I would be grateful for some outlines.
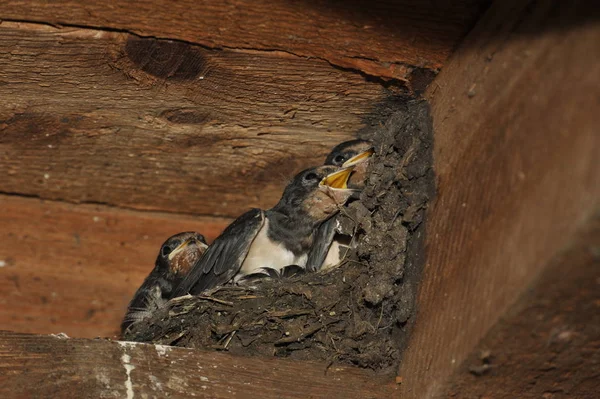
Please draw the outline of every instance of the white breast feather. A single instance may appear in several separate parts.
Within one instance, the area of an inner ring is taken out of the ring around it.
[[[267,219],[251,245],[249,252],[240,269],[240,274],[243,275],[254,273],[263,268],[270,268],[279,271],[285,266],[294,265],[305,267],[307,260],[307,255],[303,254],[302,256],[296,257],[292,252],[288,250],[281,244],[275,244],[268,238],[267,234],[269,222]]]

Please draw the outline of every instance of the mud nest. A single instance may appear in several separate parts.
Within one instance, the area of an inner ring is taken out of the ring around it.
[[[415,310],[416,287],[424,261],[422,246],[427,205],[433,195],[434,177],[432,166],[432,127],[427,102],[403,99],[394,103],[394,112],[384,124],[377,123],[364,129],[358,136],[373,141],[376,153],[371,163],[367,184],[359,200],[352,202],[337,216],[345,232],[354,232],[358,244],[339,267],[320,273],[310,273],[297,277],[279,280],[264,279],[250,287],[228,285],[195,297],[189,296],[174,299],[150,318],[135,324],[124,338],[130,340],[179,346],[225,350],[236,354],[277,356],[334,363],[347,363],[377,370],[387,370],[398,365]]]

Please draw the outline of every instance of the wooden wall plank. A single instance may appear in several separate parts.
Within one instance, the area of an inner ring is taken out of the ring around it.
[[[2,225],[0,232],[0,322],[2,328],[21,332],[44,333],[64,332],[71,336],[83,337],[111,336],[117,333],[128,302],[135,291],[152,268],[162,242],[171,235],[183,231],[199,231],[211,240],[219,234],[227,223],[227,219],[127,211],[102,206],[78,205],[7,196],[0,196],[0,218]]]
[[[210,352],[171,347],[100,340],[66,339],[58,337],[26,335],[0,331],[0,395],[4,398],[33,397],[72,398],[126,398],[151,397],[188,398],[193,396],[216,398],[262,398],[266,399],[283,398],[388,398],[394,389],[393,385],[364,370],[336,367],[327,368],[326,364],[273,359],[235,357],[224,353]]]
[[[485,337],[452,377],[449,386],[440,397],[452,397],[464,399],[477,399],[486,397],[559,399],[564,398],[597,398],[600,388],[600,214],[584,230],[569,249],[555,257],[532,289],[525,293],[503,318]]]
[[[276,52],[212,51],[176,42],[144,40],[124,34],[82,29],[61,29],[33,24],[4,23],[0,23],[0,97],[5,105],[0,111],[0,191],[74,202],[102,203],[124,207],[213,215],[236,216],[253,206],[270,207],[276,203],[287,180],[301,169],[321,163],[333,145],[352,137],[363,124],[363,119],[391,93],[379,84],[367,81],[358,74],[339,70],[323,61],[306,59]]]
[[[370,75],[410,81],[413,67],[438,70],[463,36],[473,24],[487,0],[470,0],[425,2],[382,0],[366,3],[360,0],[346,1],[310,1],[236,0],[225,3],[206,0],[185,0],[174,2],[166,0],[145,1],[141,0],[112,0],[110,7],[100,3],[65,0],[46,1],[8,0],[0,3],[0,19],[110,28],[132,31],[141,35],[184,40],[215,48],[236,48],[260,50],[280,50],[306,57],[316,57],[345,68],[355,69]]]
[[[487,331],[530,284],[554,255],[570,241],[578,228],[600,205],[600,138],[598,131],[600,100],[600,55],[596,49],[600,39],[600,25],[580,19],[594,13],[593,5],[583,1],[565,2],[544,0],[540,1],[498,1],[493,5],[429,89],[436,137],[435,163],[439,186],[438,197],[428,217],[427,261],[419,294],[419,311],[411,340],[400,369],[403,382],[399,398],[431,398]]]

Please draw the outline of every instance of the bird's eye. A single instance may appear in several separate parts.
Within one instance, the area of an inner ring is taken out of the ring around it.
[[[334,159],[335,164],[340,165],[344,163],[346,159],[345,158],[343,155],[337,155]]]
[[[171,247],[167,245],[164,245],[161,251],[163,257],[165,257],[169,255],[172,251]]]
[[[309,181],[318,180],[318,177],[316,173],[312,172],[305,174],[304,179],[305,181]]]

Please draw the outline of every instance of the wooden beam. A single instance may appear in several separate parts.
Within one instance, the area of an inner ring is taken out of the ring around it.
[[[183,231],[195,230],[202,233],[210,240],[220,233],[229,220],[223,219],[120,210],[103,206],[76,205],[0,195],[0,218],[2,225],[0,232],[0,322],[2,328],[21,332],[50,333],[64,332],[71,336],[84,337],[112,336],[118,332],[119,325],[131,296],[152,268],[162,242],[171,235]]]
[[[72,202],[93,202],[125,207],[211,215],[236,216],[253,206],[270,207],[276,203],[287,180],[299,170],[322,163],[326,154],[337,143],[352,138],[370,112],[391,93],[379,84],[367,81],[357,74],[336,69],[324,61],[307,59],[276,52],[212,51],[178,42],[146,40],[125,34],[83,29],[60,29],[34,24],[5,23],[0,23],[0,96],[6,106],[0,110],[0,170],[5,171],[0,182],[0,192],[22,194]]]
[[[333,367],[327,368],[326,364],[275,359],[267,359],[235,357],[228,354],[162,346],[100,340],[66,339],[59,336],[35,336],[0,331],[0,396],[5,398],[34,397],[71,398],[75,397],[114,398],[161,397],[180,398],[199,397],[222,398],[347,398],[351,397],[370,398],[388,398],[394,390],[392,383],[383,381],[370,372],[353,368]]]
[[[600,284],[600,214],[576,240],[570,249],[558,255],[530,291],[526,292],[504,317],[487,335],[452,377],[449,386],[441,397],[454,397],[468,399],[491,397],[515,398],[524,397],[555,399],[566,397],[595,399],[600,391]]]
[[[432,397],[488,330],[530,284],[560,249],[567,245],[578,228],[600,205],[600,137],[598,133],[598,111],[600,104],[600,55],[596,49],[600,38],[600,23],[582,23],[581,18],[594,13],[594,6],[585,1],[563,2],[553,0],[523,1],[496,1],[429,89],[436,137],[435,166],[438,177],[438,197],[428,217],[427,236],[427,261],[418,299],[419,311],[411,340],[401,365],[402,387],[400,395],[403,399]]]
[[[335,65],[360,71],[368,75],[403,80],[414,80],[413,67],[438,70],[459,41],[473,24],[487,0],[467,0],[443,2],[425,2],[382,0],[368,3],[358,0],[342,2],[283,1],[263,0],[254,1],[234,0],[226,4],[207,0],[182,0],[175,2],[160,0],[149,2],[141,0],[112,0],[110,8],[98,3],[67,0],[44,1],[10,0],[0,3],[0,19],[96,27],[125,30],[148,36],[185,40],[213,48],[229,48],[259,50],[279,50],[305,57],[323,59]]]

